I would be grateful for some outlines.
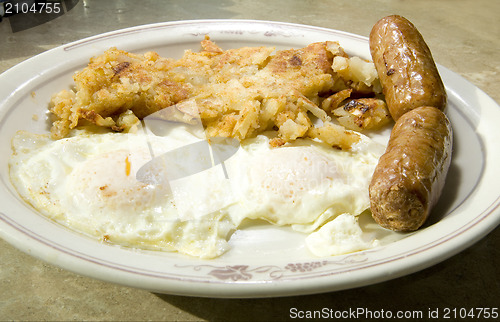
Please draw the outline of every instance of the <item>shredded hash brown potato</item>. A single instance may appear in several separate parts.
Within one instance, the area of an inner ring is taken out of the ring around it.
[[[346,104],[332,111],[333,115],[336,116],[339,123],[348,129],[359,131],[366,130],[377,130],[388,124],[391,118],[386,104],[383,100],[374,98],[362,98],[356,99],[348,100]]]
[[[332,111],[351,96],[364,97],[373,97],[380,94],[380,86],[373,63],[350,59],[337,42],[326,42],[314,43],[304,48],[277,51],[271,47],[247,47],[223,50],[207,37],[201,43],[201,52],[186,51],[181,59],[162,58],[155,51],[139,55],[112,48],[100,55],[91,59],[87,67],[74,75],[75,89],[58,92],[52,99],[50,111],[53,115],[52,138],[59,139],[68,136],[71,130],[80,124],[89,123],[116,131],[128,131],[141,119],[160,110],[163,118],[188,123],[202,122],[208,136],[232,137],[241,140],[269,130],[277,131],[276,137],[271,141],[271,145],[278,146],[302,137],[316,138],[342,149],[349,149],[351,145],[359,140],[358,134],[334,123]]]

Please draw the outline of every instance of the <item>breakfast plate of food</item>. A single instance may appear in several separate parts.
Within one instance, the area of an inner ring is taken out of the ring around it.
[[[401,16],[381,18],[368,37],[312,26],[255,20],[199,20],[158,23],[114,31],[60,46],[27,60],[0,75],[0,147],[3,156],[0,165],[0,236],[20,250],[57,266],[93,278],[161,293],[211,297],[262,297],[318,293],[368,285],[416,272],[454,255],[488,234],[500,223],[499,154],[494,142],[500,131],[493,120],[500,117],[500,107],[483,92],[447,68],[435,64],[428,48],[415,27]]]

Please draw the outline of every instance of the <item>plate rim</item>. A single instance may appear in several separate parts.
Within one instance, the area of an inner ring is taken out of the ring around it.
[[[93,263],[86,262],[83,267],[96,270],[89,275],[88,272],[76,271],[69,258],[59,258],[59,262],[55,262],[41,251],[48,247],[53,249],[57,248],[40,239],[33,241],[33,234],[29,235],[18,227],[15,222],[8,222],[11,218],[0,210],[0,237],[24,252],[55,265],[74,272],[94,278],[113,282],[119,284],[173,294],[198,296],[219,297],[261,297],[290,295],[309,294],[343,289],[376,283],[412,273],[440,262],[468,247],[494,229],[500,222],[500,195],[475,219],[482,218],[457,235],[468,236],[465,242],[456,241],[456,236],[442,237],[437,240],[445,239],[437,245],[452,241],[456,244],[450,252],[450,247],[441,247],[431,260],[419,261],[419,254],[426,251],[422,250],[413,256],[413,261],[408,261],[396,271],[388,272],[380,271],[373,275],[377,278],[362,278],[354,282],[337,283],[335,287],[324,283],[323,276],[315,276],[311,278],[312,283],[305,289],[299,289],[289,280],[272,283],[264,281],[253,283],[238,280],[234,283],[229,283],[222,281],[207,281],[209,291],[193,292],[192,288],[185,285],[185,281],[174,281],[175,290],[170,290],[166,287],[172,284],[159,286],[147,278],[138,278],[135,282],[127,281],[131,276],[137,276],[132,272],[122,272],[118,274],[105,268],[97,268],[92,265],[103,265],[99,262]],[[257,20],[237,19],[203,19],[201,20],[186,20],[163,22],[136,26],[112,31],[78,40],[46,51],[10,68],[0,75],[0,79],[16,72],[26,62],[35,62],[60,50],[74,49],[99,40],[141,32],[146,32],[154,28],[167,28],[173,26],[182,26],[186,24],[228,24],[232,23],[257,25],[262,26],[267,25],[326,32],[366,41],[366,37],[339,30],[293,23]],[[474,85],[446,68],[439,66],[440,70],[461,78],[481,94],[483,99],[489,99],[498,109],[498,104]],[[5,119],[3,105],[10,97],[0,100],[0,119]],[[12,232],[8,233],[5,225],[24,234],[26,236],[12,236]],[[235,285],[245,287],[236,289]],[[66,252],[65,256],[74,256]],[[488,226],[484,221],[489,222]],[[366,253],[370,250],[361,253]]]

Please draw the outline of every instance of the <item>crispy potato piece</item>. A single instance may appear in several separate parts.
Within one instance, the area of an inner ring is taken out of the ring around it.
[[[353,99],[349,101],[344,105],[334,110],[332,115],[336,116],[339,123],[348,129],[357,131],[370,130],[377,130],[388,124],[392,119],[387,108],[386,104],[383,100],[374,98],[363,98],[359,99]]]
[[[333,94],[324,100],[323,99],[322,105],[322,109],[326,111],[326,112],[330,112],[340,106],[342,102],[350,97],[353,90],[351,89],[344,89]]]
[[[349,150],[355,143],[359,142],[360,138],[359,134],[353,131],[349,131],[342,126],[329,122],[319,127],[314,127],[310,129],[307,133],[309,137],[313,138],[318,139],[334,147],[344,150]]]

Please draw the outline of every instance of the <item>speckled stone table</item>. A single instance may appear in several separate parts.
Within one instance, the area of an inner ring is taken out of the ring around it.
[[[173,320],[184,321],[207,320],[285,320],[293,318],[290,313],[292,308],[304,311],[321,310],[325,308],[344,310],[363,308],[374,310],[420,310],[426,312],[437,309],[454,308],[500,307],[500,229],[498,228],[469,248],[437,265],[413,274],[386,282],[355,289],[316,295],[261,299],[217,299],[184,297],[158,294],[108,283],[81,276],[40,261],[17,250],[0,239],[0,320]],[[177,20],[217,18],[272,20],[305,24],[341,30],[367,36],[373,24],[383,16],[397,13],[405,16],[417,25],[431,48],[436,61],[464,77],[483,90],[495,100],[500,103],[500,2],[488,0],[401,1],[397,0],[373,1],[335,1],[277,0],[273,1],[215,0],[142,1],[120,0],[88,0],[71,2],[77,5],[66,13],[53,20],[26,30],[13,32],[7,19],[0,23],[0,73],[30,57],[65,43],[109,31],[142,24]]]

